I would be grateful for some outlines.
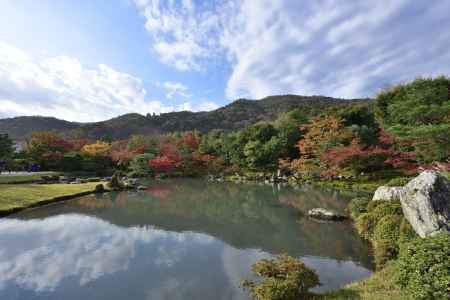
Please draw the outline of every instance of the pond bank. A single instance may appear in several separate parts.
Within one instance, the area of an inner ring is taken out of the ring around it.
[[[67,200],[78,197],[91,194],[95,192],[95,187],[99,184],[107,185],[103,182],[99,183],[67,184],[2,184],[0,187],[0,217],[2,217],[26,209],[45,205],[56,202]]]

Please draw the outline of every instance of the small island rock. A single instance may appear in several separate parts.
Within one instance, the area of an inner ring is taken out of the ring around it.
[[[333,221],[337,221],[346,219],[347,217],[336,212],[335,211],[322,208],[315,208],[308,211],[308,215],[309,217],[321,220]]]

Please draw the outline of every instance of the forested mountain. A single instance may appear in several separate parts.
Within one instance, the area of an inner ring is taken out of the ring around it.
[[[24,140],[32,131],[45,131],[50,130],[59,132],[68,137],[80,137],[92,139],[117,139],[126,138],[133,134],[143,134],[162,133],[178,131],[197,130],[201,132],[206,132],[213,129],[235,130],[260,121],[274,120],[279,114],[300,107],[308,114],[315,115],[332,107],[346,105],[357,102],[368,102],[370,99],[353,99],[349,100],[320,96],[309,96],[283,95],[281,96],[272,96],[257,100],[240,99],[213,111],[205,112],[190,112],[186,111],[144,116],[136,113],[123,115],[109,120],[91,123],[82,123],[70,122],[50,117],[30,116],[0,119],[0,133],[8,133],[10,137],[16,140]]]

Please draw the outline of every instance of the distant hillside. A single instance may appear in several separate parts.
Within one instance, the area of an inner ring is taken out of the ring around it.
[[[42,131],[53,130],[61,132],[73,130],[78,128],[82,125],[79,123],[73,122],[57,119],[53,117],[29,116],[24,116],[12,118],[0,119],[0,133],[8,133],[12,139],[21,140],[27,136],[33,131]]]
[[[357,102],[368,102],[368,99],[356,99],[348,100],[319,96],[306,96],[285,95],[281,96],[272,96],[259,100],[239,99],[230,104],[210,112],[187,112],[189,111],[167,113],[155,116],[149,115],[145,116],[138,114],[127,114],[105,121],[90,123],[82,123],[70,122],[50,117],[20,117],[0,119],[0,133],[8,133],[14,140],[24,140],[32,131],[53,130],[72,137],[84,137],[92,139],[108,138],[115,139],[126,138],[133,134],[145,134],[162,133],[178,131],[197,130],[204,132],[214,129],[232,130],[241,128],[259,121],[275,119],[278,115],[298,107],[307,111],[327,109],[331,106],[337,106],[346,105]]]

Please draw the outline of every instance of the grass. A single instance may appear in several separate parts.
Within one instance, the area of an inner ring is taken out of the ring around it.
[[[28,175],[8,175],[6,174],[0,175],[0,184],[22,183],[28,183],[36,181],[41,179],[42,177],[43,176],[56,175],[59,173],[51,172],[39,172],[39,173]]]
[[[376,272],[370,277],[364,280],[350,284],[339,290],[325,294],[325,295],[315,298],[319,300],[351,299],[374,300],[384,300],[388,299],[405,300],[410,300],[411,298],[404,294],[395,284],[393,279],[394,277],[394,269],[395,267],[393,263],[389,263],[383,269]]]
[[[56,199],[93,191],[98,183],[85,183],[83,184],[19,184],[7,185],[9,184],[0,185],[0,215],[40,204],[49,202]]]

